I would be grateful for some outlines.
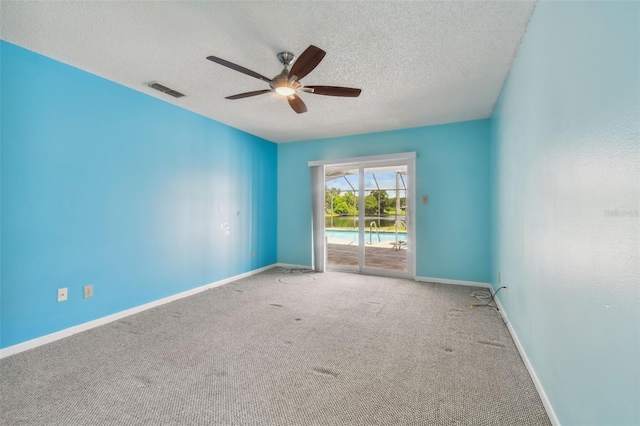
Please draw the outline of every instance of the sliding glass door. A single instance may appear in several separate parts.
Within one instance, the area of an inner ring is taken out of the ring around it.
[[[325,237],[328,269],[359,272],[378,275],[406,277],[413,277],[415,273],[411,221],[413,170],[413,159],[362,161],[354,163],[333,164],[325,165]]]

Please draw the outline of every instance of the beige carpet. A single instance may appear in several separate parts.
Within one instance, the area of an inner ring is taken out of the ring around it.
[[[2,425],[413,425],[548,425],[548,420],[536,390],[500,317],[490,308],[471,308],[473,288],[432,284],[343,273],[295,274],[274,270],[207,291],[0,361]]]

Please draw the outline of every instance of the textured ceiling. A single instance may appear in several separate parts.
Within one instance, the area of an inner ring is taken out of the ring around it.
[[[536,2],[503,1],[365,2],[150,2],[64,2],[4,1],[0,3],[2,39],[50,57],[274,142],[288,142],[486,118],[490,116]],[[275,53],[286,50],[298,55],[311,43],[328,52],[321,64],[302,81],[308,85],[334,85],[362,88],[359,98],[338,98],[304,93],[300,95],[310,111],[299,115],[292,111],[285,99],[274,93],[240,100],[225,100],[224,96],[268,88],[266,83],[205,60],[208,55],[215,55],[270,77],[282,71]],[[184,98],[175,99],[146,87],[143,83],[155,81],[185,94]]]

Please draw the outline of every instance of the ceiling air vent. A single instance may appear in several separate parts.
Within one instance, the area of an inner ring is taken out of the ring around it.
[[[154,89],[162,92],[171,96],[175,98],[179,98],[185,96],[185,95],[181,93],[155,82],[150,82],[152,83],[147,83],[147,86]]]

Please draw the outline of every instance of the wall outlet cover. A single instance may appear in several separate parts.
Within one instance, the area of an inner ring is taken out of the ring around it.
[[[59,288],[58,290],[58,294],[57,301],[60,302],[66,301],[68,296],[68,288]]]
[[[89,298],[93,296],[93,285],[88,285],[84,286],[84,298]]]

